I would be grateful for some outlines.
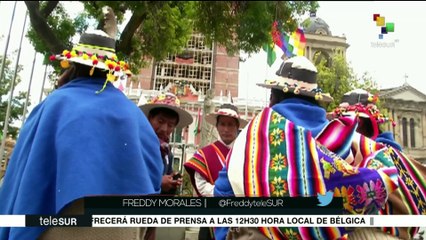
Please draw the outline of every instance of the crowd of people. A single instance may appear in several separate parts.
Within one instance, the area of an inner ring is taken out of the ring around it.
[[[272,90],[269,105],[249,122],[241,118],[236,107],[231,104],[224,104],[215,112],[206,116],[206,121],[216,127],[219,137],[217,141],[201,147],[184,165],[196,194],[205,197],[241,196],[250,197],[306,197],[333,191],[335,196],[343,197],[345,214],[426,214],[425,167],[407,156],[389,132],[382,132],[379,125],[392,120],[380,113],[374,102],[378,99],[366,91],[358,89],[345,94],[341,105],[334,111],[333,119],[329,119],[323,106],[334,99],[317,85],[317,69],[306,57],[297,56],[285,60],[276,73],[276,77],[258,85]],[[58,88],[33,110],[21,130],[0,191],[0,214],[30,214],[41,215],[82,214],[84,209],[82,199],[87,196],[132,195],[176,195],[176,190],[182,183],[182,175],[173,169],[174,157],[169,148],[170,137],[175,128],[184,128],[193,122],[191,114],[181,108],[179,99],[171,93],[162,93],[140,106],[135,105],[111,83],[122,74],[129,74],[126,64],[115,56],[115,40],[101,30],[84,32],[75,48],[54,57],[65,70],[59,81]],[[214,228],[201,228],[198,239],[340,239],[348,237],[352,239],[411,239],[418,228],[349,229],[333,227],[302,227],[296,228],[262,227],[219,227]],[[156,228],[68,228],[54,227],[14,228],[2,227],[0,231],[0,239],[156,239]]]

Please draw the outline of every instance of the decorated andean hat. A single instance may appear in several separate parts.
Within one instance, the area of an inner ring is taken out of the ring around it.
[[[390,118],[381,113],[380,112],[376,104],[379,100],[378,96],[372,94],[365,90],[361,89],[355,89],[344,94],[344,95],[340,104],[333,112],[333,117],[336,118],[342,116],[356,116],[364,118],[371,120],[374,133],[374,137],[378,135],[379,130],[377,125],[385,123],[390,122],[395,126],[395,122]]]
[[[139,106],[139,107],[144,113],[147,117],[152,109],[159,108],[166,108],[171,110],[177,113],[179,117],[179,121],[176,126],[177,128],[181,128],[185,127],[189,125],[193,122],[193,118],[191,114],[180,107],[180,100],[174,94],[170,93],[160,93],[160,94],[151,98],[145,103]]]
[[[90,75],[92,75],[93,68],[97,68],[106,71],[113,76],[117,77],[123,74],[132,75],[126,62],[118,59],[115,50],[115,39],[111,38],[108,34],[101,30],[89,30],[82,34],[78,43],[70,50],[65,50],[60,54],[50,56],[50,60],[60,60],[61,68],[68,68],[70,62],[77,63],[88,66],[93,67]]]
[[[330,102],[334,99],[327,93],[323,93],[321,88],[317,85],[317,69],[314,65],[310,60],[303,56],[296,56],[286,60],[282,63],[275,76],[270,79],[265,80],[265,82],[256,85],[267,88],[273,88],[281,90],[285,92],[293,92],[294,94],[298,94],[314,98],[318,101],[325,102]]]
[[[207,115],[206,117],[206,121],[211,124],[215,126],[216,126],[218,117],[221,116],[231,117],[237,119],[239,122],[239,128],[244,128],[247,124],[249,122],[243,119],[239,116],[237,107],[231,104],[224,104],[219,107],[218,111]]]

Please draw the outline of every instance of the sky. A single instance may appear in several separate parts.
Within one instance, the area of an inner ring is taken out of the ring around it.
[[[426,34],[419,30],[426,26],[426,18],[424,14],[426,10],[426,2],[379,2],[375,1],[359,2],[321,2],[316,15],[322,19],[329,25],[332,35],[337,36],[345,35],[350,46],[347,50],[347,60],[358,76],[366,72],[383,88],[395,87],[403,84],[405,80],[404,75],[408,75],[407,82],[420,91],[426,94],[426,84],[423,84],[424,80],[423,71],[426,53],[426,47],[422,47]],[[269,99],[269,91],[255,85],[274,73],[281,63],[277,60],[269,70],[266,61],[266,53],[262,51],[248,57],[244,53],[241,57],[247,60],[240,63],[239,86],[239,98],[257,99],[265,101]],[[24,36],[20,59],[20,64],[25,67],[21,74],[23,81],[15,88],[15,94],[19,91],[27,91],[34,54],[33,48],[26,37]],[[24,2],[18,1],[8,48],[8,54],[18,49],[25,17],[26,6]],[[0,27],[0,33],[3,37],[0,41],[0,55],[4,54],[13,8],[15,2],[0,1],[0,13],[2,17],[2,23]],[[33,76],[32,85],[30,92],[32,105],[31,109],[39,102],[45,67],[42,64],[42,56],[37,53],[36,65]],[[395,31],[386,35],[382,41],[378,39],[379,29],[373,20],[373,14],[379,14],[385,17],[386,22],[393,22],[395,26]],[[66,2],[69,10],[71,5],[75,13],[82,10],[81,5],[71,2]],[[379,42],[394,43],[393,47],[375,47],[371,44]],[[29,19],[27,19],[26,28],[29,24]],[[308,14],[300,19],[307,18]]]
[[[13,1],[0,1],[0,13],[2,21],[0,25],[0,36],[2,36],[0,43],[0,55],[4,55],[8,37],[9,36],[9,43],[7,51],[7,54],[12,61],[11,67],[14,69],[17,57],[25,20],[26,6],[23,1],[18,1],[16,5],[16,9],[13,20],[12,28],[10,28],[15,2]],[[23,70],[19,74],[22,80],[21,83],[16,86],[14,92],[14,96],[21,91],[27,91],[30,82],[32,66],[33,65],[35,50],[25,35],[29,27],[30,21],[28,16],[25,25],[24,36],[22,39],[22,46],[19,60],[19,64],[23,66]],[[31,86],[30,93],[31,106],[29,107],[29,111],[37,105],[40,101],[40,99],[44,99],[45,95],[40,96],[45,72],[45,66],[42,64],[43,56],[37,53]],[[48,78],[46,76],[45,87],[49,87],[50,86]],[[47,69],[47,75],[52,72],[53,68],[49,67]],[[67,4],[72,4],[72,2],[68,2]],[[83,8],[77,8],[78,11]],[[9,29],[11,33],[10,36],[9,34]],[[17,54],[12,54],[14,52]]]
[[[360,78],[365,71],[378,83],[380,88],[387,88],[401,86],[405,81],[404,74],[408,76],[407,83],[426,95],[426,78],[424,74],[426,50],[424,43],[426,36],[422,28],[426,25],[426,2],[388,2],[376,1],[354,2],[333,2],[319,1],[320,6],[316,15],[324,20],[329,26],[333,36],[340,36],[345,35],[349,46],[346,53],[348,63]],[[262,51],[248,59],[240,65],[240,82],[247,82],[247,84],[240,84],[239,95],[244,98],[248,96],[260,99],[267,99],[267,91],[255,84],[260,83],[274,71],[278,69],[280,62],[276,61],[268,72],[266,61],[266,53]],[[385,22],[394,22],[394,32],[386,35],[383,40],[378,39],[379,28],[373,20],[373,14],[379,14],[385,17]],[[393,47],[375,47],[374,43],[380,42],[393,43],[388,45]]]

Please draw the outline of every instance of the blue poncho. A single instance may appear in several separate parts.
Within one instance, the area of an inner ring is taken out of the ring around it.
[[[155,194],[160,192],[163,167],[161,158],[159,141],[147,119],[136,105],[110,83],[102,93],[96,94],[102,87],[105,79],[86,79],[80,78],[74,80],[55,91],[50,95],[32,111],[21,132],[8,166],[3,185],[0,191],[0,214],[23,214],[52,215],[57,214],[68,204],[77,199],[87,196],[96,195]],[[35,239],[46,229],[39,227],[30,228],[0,228],[0,239]]]

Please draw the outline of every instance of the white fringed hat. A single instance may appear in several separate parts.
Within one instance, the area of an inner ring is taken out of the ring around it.
[[[239,122],[239,128],[244,128],[247,124],[249,122],[243,119],[239,116],[237,107],[233,105],[228,103],[229,104],[225,104],[221,105],[218,111],[214,113],[208,114],[206,117],[206,121],[211,124],[215,126],[216,126],[218,116],[225,116],[234,118],[238,120]]]

